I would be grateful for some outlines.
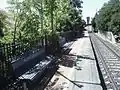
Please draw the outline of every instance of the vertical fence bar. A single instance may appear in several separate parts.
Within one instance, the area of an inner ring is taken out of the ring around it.
[[[5,65],[6,67],[5,62],[6,62],[5,53],[6,45],[4,43],[4,45],[3,48],[4,46],[3,51],[3,62],[2,60],[3,66],[3,75],[5,78]]]
[[[0,75],[3,76],[2,73],[3,75],[3,70],[2,72],[3,67],[2,63],[3,59],[3,55],[2,44],[0,44]]]

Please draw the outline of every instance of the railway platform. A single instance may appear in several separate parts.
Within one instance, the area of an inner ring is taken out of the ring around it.
[[[75,42],[71,51],[71,52],[69,53],[77,56],[76,62],[76,66],[73,67],[75,68],[74,71],[71,76],[72,81],[73,81],[77,84],[81,86],[81,88],[71,83],[69,83],[69,87],[65,90],[103,90],[102,88],[100,79],[97,67],[96,62],[92,48],[90,40],[89,35],[86,31],[85,33],[85,37],[79,39]]]
[[[100,77],[99,77],[98,69],[97,69],[96,61],[94,56],[94,53],[93,53],[92,46],[91,46],[90,38],[89,38],[89,35],[88,32],[85,32],[85,37],[82,38],[79,38],[72,44],[72,46],[70,47],[71,48],[71,51],[69,52],[69,55],[74,56],[75,58],[74,62],[76,63],[74,65],[73,67],[70,67],[70,68],[69,67],[64,67],[62,65],[59,70],[62,70],[62,75],[59,75],[59,76],[57,75],[57,78],[56,78],[56,75],[55,76],[53,76],[53,78],[51,82],[54,82],[55,79],[56,83],[54,83],[54,86],[53,86],[52,89],[49,88],[49,90],[103,90],[101,85]],[[57,87],[57,88],[55,88],[53,89],[53,87]],[[62,75],[64,75],[63,77]],[[58,80],[56,81],[56,79]],[[67,79],[69,79],[68,81]],[[63,85],[62,87],[61,85]],[[59,89],[58,87],[60,87]],[[67,77],[65,78],[65,77]],[[66,79],[66,78],[68,78]],[[63,83],[65,83],[63,84]],[[64,76],[65,76],[65,77]],[[61,89],[62,88],[62,89]]]

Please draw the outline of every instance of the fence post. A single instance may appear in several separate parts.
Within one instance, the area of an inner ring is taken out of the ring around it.
[[[5,49],[5,46],[2,44],[0,44],[0,61],[1,67],[0,65],[1,70],[0,74],[2,75],[0,76],[4,76],[4,67],[5,55],[4,56],[5,52],[4,53]]]
[[[6,77],[6,72],[5,74],[6,70],[5,72],[6,69],[5,62],[6,64],[5,59],[6,61],[5,54],[5,45],[1,44],[0,45],[0,89],[1,89],[5,88],[7,84]]]
[[[28,90],[26,83],[27,82],[23,82],[23,90]]]

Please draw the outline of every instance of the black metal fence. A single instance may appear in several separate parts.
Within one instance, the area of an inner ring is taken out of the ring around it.
[[[0,44],[0,72],[1,70],[0,75],[4,76],[3,74],[8,72],[8,66],[10,69],[10,65],[9,64],[14,61],[21,59],[23,59],[27,57],[32,54],[34,54],[34,53],[39,51],[40,49],[44,47],[44,40],[42,39],[37,39],[29,42],[19,43],[2,44]],[[60,33],[60,37],[61,36],[65,38],[65,40],[61,42],[60,40],[59,43],[60,44],[62,45],[65,44],[65,42],[69,41],[75,38],[75,32],[69,31],[67,32]],[[52,52],[54,51],[49,48],[52,47],[51,45],[47,45],[48,47],[51,51],[48,52]]]
[[[42,47],[43,47],[43,41],[41,40],[34,40],[34,41],[23,43],[19,43],[5,44],[1,44],[0,47],[0,53],[3,57],[4,55],[4,60],[8,60],[11,61],[16,60],[20,57],[27,54],[27,55],[31,53],[33,53],[37,51]]]
[[[6,87],[6,85],[10,84],[11,82],[15,81],[16,78],[14,73],[15,73],[13,68],[13,64],[11,63],[14,63],[16,61],[22,60],[22,61],[26,58],[35,53],[40,51],[42,47],[43,48],[44,46],[43,39],[37,39],[29,42],[19,43],[4,44],[0,44],[0,89]]]
[[[4,87],[5,85],[10,83],[11,82],[11,78],[13,82],[15,78],[14,77],[15,70],[12,64],[13,63],[17,61],[20,61],[20,62],[20,63],[24,63],[25,62],[21,62],[21,61],[22,59],[22,61],[28,57],[29,57],[34,54],[42,50],[40,49],[45,47],[44,40],[42,39],[36,39],[34,40],[29,42],[19,43],[4,44],[0,44],[0,82],[1,80],[0,85]],[[63,45],[68,41],[73,40],[75,37],[75,32],[74,34],[71,30],[70,32],[65,32],[60,34],[60,36],[65,38],[64,41],[59,41],[59,44]],[[30,64],[27,64],[30,62],[28,62],[24,65],[22,65],[26,67],[21,67],[21,72],[22,70],[23,69],[29,67],[29,66],[26,65],[31,65],[30,66],[30,68],[38,62],[37,60],[32,60],[31,59]],[[52,44],[46,43],[49,44],[47,48],[49,48],[54,47],[50,45]],[[51,52],[55,51],[55,49],[47,49]],[[14,65],[15,67],[18,63],[18,62]],[[38,58],[42,57],[39,55],[38,55],[39,56]],[[18,70],[19,70],[20,69],[15,69]],[[48,40],[47,42],[49,42]],[[28,70],[27,68],[26,70]],[[20,71],[16,71],[18,72]]]
[[[7,77],[8,74],[9,76],[9,72],[12,70],[11,63],[17,60],[22,59],[23,59],[34,53],[39,51],[41,47],[42,49],[43,45],[43,41],[42,39],[40,40],[35,40],[28,43],[29,42],[23,43],[19,44],[21,43],[4,44],[0,44],[0,76]]]
[[[0,44],[0,61],[8,61],[13,62],[11,61],[18,60],[20,58],[26,58],[26,56],[28,56],[40,50],[40,48],[44,47],[44,43],[43,39],[37,39],[29,42],[19,43],[4,44]],[[64,32],[59,35],[65,38],[65,42],[69,41],[75,38],[75,32],[69,31],[68,32]]]

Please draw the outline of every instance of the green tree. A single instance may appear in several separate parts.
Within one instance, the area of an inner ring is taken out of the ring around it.
[[[3,37],[4,35],[3,29],[6,28],[6,20],[7,16],[4,11],[0,10],[0,37]]]
[[[68,0],[21,0],[8,0],[9,5],[10,7],[8,8],[10,13],[11,13],[12,17],[11,17],[13,25],[12,26],[11,30],[13,33],[13,41],[17,40],[22,41],[29,41],[36,38],[44,37],[45,35],[46,34],[48,38],[54,36],[58,36],[57,32],[64,31],[72,30],[76,24],[83,25],[81,24],[82,22],[81,16],[82,11],[81,8],[81,4],[82,2],[78,0],[71,2],[75,4],[75,7],[70,6],[70,1]]]
[[[3,10],[0,10],[0,43],[3,42],[1,43],[11,42],[11,33],[10,28],[11,24],[9,14]]]
[[[115,34],[118,34],[116,33],[120,31],[120,30],[119,26],[120,28],[119,21],[120,23],[119,19],[120,21],[119,17],[120,13],[119,15],[120,11],[120,1],[118,0],[112,0],[108,1],[108,3],[105,3],[101,9],[99,11],[97,16],[95,16],[96,26],[99,30],[104,31],[111,31]]]

